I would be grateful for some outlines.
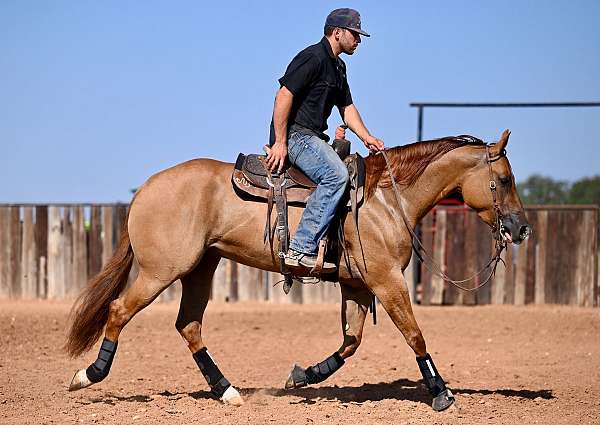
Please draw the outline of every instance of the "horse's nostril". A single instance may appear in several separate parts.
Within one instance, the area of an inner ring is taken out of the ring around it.
[[[526,239],[530,236],[531,232],[531,228],[527,225],[524,225],[520,227],[519,233],[519,237],[521,240],[525,240]]]

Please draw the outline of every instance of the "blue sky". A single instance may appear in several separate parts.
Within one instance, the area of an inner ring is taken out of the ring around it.
[[[98,202],[129,201],[129,189],[141,185],[152,173],[191,158],[208,157],[233,162],[238,152],[258,152],[266,140],[277,82],[291,58],[301,49],[320,40],[326,14],[336,7],[353,7],[361,11],[363,27],[374,36],[365,39],[352,57],[345,56],[353,99],[371,132],[392,147],[416,140],[416,110],[407,104],[417,101],[493,102],[600,101],[600,1],[422,1],[278,2],[122,1],[1,1],[0,5],[0,202]],[[600,173],[600,108],[580,109],[490,109],[426,110],[424,138],[468,133],[493,142],[506,127],[513,131],[508,152],[518,181],[536,172],[569,181]],[[331,129],[340,121],[336,111],[329,120]],[[354,149],[366,153],[355,137]]]

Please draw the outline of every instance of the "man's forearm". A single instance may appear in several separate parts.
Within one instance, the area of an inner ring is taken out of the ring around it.
[[[275,142],[287,144],[287,126],[293,100],[293,94],[283,85],[277,93],[275,101],[273,116],[275,135]]]
[[[353,104],[343,108],[343,118],[345,123],[348,127],[352,131],[364,142],[370,134],[368,130],[364,124],[360,115],[356,107]]]

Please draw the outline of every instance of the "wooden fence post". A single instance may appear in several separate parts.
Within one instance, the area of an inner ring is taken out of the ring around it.
[[[47,298],[52,299],[59,299],[63,298],[65,293],[64,280],[63,241],[61,227],[61,214],[60,207],[54,206],[50,206],[48,209],[49,216],[48,221],[49,232],[48,237],[48,256],[47,263],[48,283]]]
[[[118,204],[115,208],[114,239],[116,245],[119,243],[121,235],[122,230],[127,223],[126,222],[127,217],[128,205],[122,204]]]
[[[62,221],[63,225],[63,236],[62,240],[63,246],[63,252],[62,256],[63,262],[64,298],[71,298],[71,294],[73,293],[73,284],[74,280],[73,269],[73,238],[74,234],[73,229],[73,219],[71,206],[64,206],[64,216]]]
[[[546,260],[546,251],[548,223],[548,211],[537,211],[537,227],[534,231],[536,250],[536,265],[535,288],[535,293],[534,302],[537,304],[545,304]]]
[[[495,275],[492,280],[489,284],[492,285],[491,302],[493,304],[504,304],[506,301],[505,295],[506,295],[505,287],[507,271],[508,266],[506,265],[507,257],[507,250],[504,250],[501,255],[503,262],[498,263]],[[506,249],[511,249],[510,247]]]
[[[479,219],[474,211],[468,211],[465,220],[465,240],[464,244],[465,250],[465,267],[464,276],[472,276],[479,270],[478,263],[478,252],[477,239],[481,236],[478,232],[478,221]],[[472,305],[476,304],[476,293],[472,291],[462,293],[462,303],[466,305]],[[471,285],[480,283],[478,280],[474,280]]]
[[[597,211],[588,210],[582,212],[583,217],[578,223],[580,237],[577,251],[577,266],[574,278],[577,290],[575,299],[576,305],[589,307],[593,306],[594,288],[594,266],[596,253],[594,247],[596,245],[597,233],[595,226],[595,215],[597,215]]]
[[[19,299],[21,296],[21,233],[20,206],[11,206],[10,223],[10,262],[11,284],[11,298]]]
[[[48,244],[48,207],[44,205],[36,205],[35,212],[36,213],[34,234],[36,249],[36,260],[38,267],[37,297],[43,299],[47,297],[47,266]]]
[[[90,230],[88,234],[88,280],[99,273],[102,267],[102,238],[101,234],[102,230],[101,217],[101,206],[92,205],[91,209],[90,224]]]
[[[439,208],[436,212],[436,219],[433,258],[435,263],[439,264],[444,272],[447,270],[446,261],[446,244],[447,222],[447,209]],[[437,275],[433,275],[431,279],[431,287],[430,304],[439,305],[443,303],[444,283],[442,278]]]
[[[237,264],[237,289],[238,301],[264,301],[266,293],[263,278],[263,271],[241,264]]]
[[[33,207],[28,206],[24,208],[23,225],[23,238],[21,256],[21,271],[22,297],[26,299],[35,299],[37,296],[37,279],[38,281],[36,251],[33,216],[34,214]]]
[[[446,251],[446,268],[448,276],[452,279],[462,279],[465,275],[465,265],[466,261],[465,254],[465,215],[466,211],[462,208],[448,208],[447,220]],[[443,304],[451,305],[458,304],[462,304],[463,291],[449,283],[444,283]],[[465,285],[469,286],[473,283],[468,281]]]
[[[493,248],[493,242],[488,225],[486,224],[478,218],[475,222],[475,233],[479,236],[476,240],[476,244],[477,270],[480,270],[489,260],[492,256]],[[493,282],[489,282],[478,290],[476,295],[478,305],[491,303],[491,298]],[[485,272],[478,280],[478,284],[488,277]]]
[[[111,206],[102,206],[102,267],[104,267],[112,256],[114,248],[113,247],[113,212],[114,208]]]
[[[323,300],[322,298],[323,303],[334,304],[339,304],[341,301],[341,291],[339,282],[327,281],[322,281],[320,285],[323,285]]]
[[[88,280],[88,274],[87,270],[88,262],[87,235],[85,227],[85,220],[84,207],[81,205],[72,206],[73,212],[73,245],[72,280],[72,284],[68,291],[69,296],[77,296],[86,285]]]
[[[421,235],[423,248],[431,255],[433,254],[433,248],[434,244],[433,240],[434,234],[433,220],[436,210],[434,209],[423,218],[421,226]],[[423,262],[420,265],[421,272],[420,293],[420,301],[422,305],[430,305],[431,286],[432,274],[428,268]]]
[[[300,285],[297,286],[301,286],[302,296],[302,303],[307,304],[315,304],[322,303],[323,297],[323,286],[319,283],[320,284]],[[293,285],[296,286],[296,284]]]
[[[6,299],[10,297],[10,234],[9,227],[10,207],[6,206],[1,206],[0,209],[0,298]]]
[[[526,282],[528,266],[528,241],[523,241],[518,248],[516,267],[515,281],[514,304],[517,305],[524,305],[526,296]]]
[[[212,292],[211,297],[212,301],[217,302],[229,302],[231,295],[231,282],[227,278],[227,264],[230,260],[222,258],[219,263],[215,272],[213,279]]]

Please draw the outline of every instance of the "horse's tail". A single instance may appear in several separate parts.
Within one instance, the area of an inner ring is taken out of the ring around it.
[[[119,244],[114,254],[99,274],[90,281],[87,287],[79,296],[75,303],[70,317],[71,323],[65,346],[67,353],[72,357],[77,357],[90,349],[99,338],[108,319],[110,303],[119,296],[126,285],[134,256],[128,233],[127,224],[128,220],[125,220]]]

